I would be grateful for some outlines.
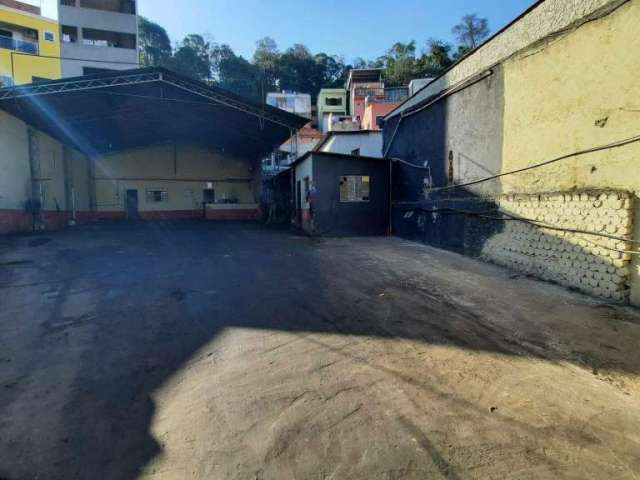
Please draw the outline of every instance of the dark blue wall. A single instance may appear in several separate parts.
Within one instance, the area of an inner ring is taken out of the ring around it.
[[[503,77],[501,68],[497,67],[490,76],[434,103],[412,115],[406,115],[401,121],[399,115],[386,120],[383,131],[384,145],[388,158],[399,160],[392,163],[392,230],[395,235],[440,247],[473,254],[478,253],[487,237],[502,229],[502,222],[486,218],[496,216],[494,203],[489,199],[492,193],[499,193],[500,183],[481,184],[479,188],[459,188],[442,192],[429,191],[431,189],[483,178],[500,172],[502,163]]]
[[[387,234],[389,223],[389,162],[382,159],[372,159],[360,157],[349,157],[326,154],[313,154],[313,177],[315,192],[313,199],[313,206],[316,234],[320,235],[337,236],[382,235]],[[370,201],[358,203],[341,203],[339,198],[340,182],[340,177],[350,175],[370,176]]]

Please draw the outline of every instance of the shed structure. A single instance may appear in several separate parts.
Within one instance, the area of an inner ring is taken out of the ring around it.
[[[307,234],[322,236],[349,236],[384,235],[388,233],[389,225],[390,169],[389,161],[381,158],[348,155],[315,151],[307,153],[292,165],[292,197],[294,201],[294,214],[293,223]]]

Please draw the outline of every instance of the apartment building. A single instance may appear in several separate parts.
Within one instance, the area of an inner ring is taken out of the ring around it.
[[[360,123],[364,115],[365,105],[365,101],[367,97],[384,97],[383,69],[352,69],[349,74],[345,88],[349,91],[349,96],[350,106],[349,113],[356,118],[357,122]]]
[[[57,22],[40,15],[40,8],[13,0],[0,0],[0,86],[9,86],[61,78],[59,30]]]
[[[383,78],[383,69],[352,69],[349,73],[346,85],[350,98],[350,113],[355,119],[361,128],[368,130],[376,130],[381,128],[381,123],[384,116],[392,111],[408,98],[408,87],[386,87]]]
[[[379,92],[375,92],[365,98],[365,106],[361,122],[361,128],[365,130],[381,130],[385,116],[397,108],[402,102],[408,98],[409,94],[409,87],[386,87]]]
[[[137,48],[137,7],[136,0],[59,0],[59,20],[61,33],[62,71],[63,78],[92,74],[110,70],[120,70],[136,68],[139,63]]]
[[[269,105],[277,108],[306,118],[310,120],[312,119],[312,113],[311,96],[308,94],[285,91],[280,92],[271,92],[267,94],[266,103]]]

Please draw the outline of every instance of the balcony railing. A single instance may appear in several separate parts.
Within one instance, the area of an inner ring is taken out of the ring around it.
[[[369,88],[357,87],[355,89],[354,96],[359,97],[365,97],[384,98],[384,88]]]
[[[39,50],[38,48],[38,44],[34,42],[13,39],[5,36],[0,36],[0,49],[7,49],[21,52],[30,54],[37,55]]]
[[[382,103],[400,102],[409,97],[408,87],[393,87],[391,88],[356,88],[354,95],[357,97],[367,97],[371,102]]]

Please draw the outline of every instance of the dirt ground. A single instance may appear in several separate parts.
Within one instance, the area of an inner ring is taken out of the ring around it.
[[[47,236],[0,238],[0,480],[43,479],[511,479],[638,479],[640,475],[640,313],[634,309],[604,304],[553,285],[514,275],[507,270],[396,238],[310,239],[253,225],[178,222],[92,226]]]

